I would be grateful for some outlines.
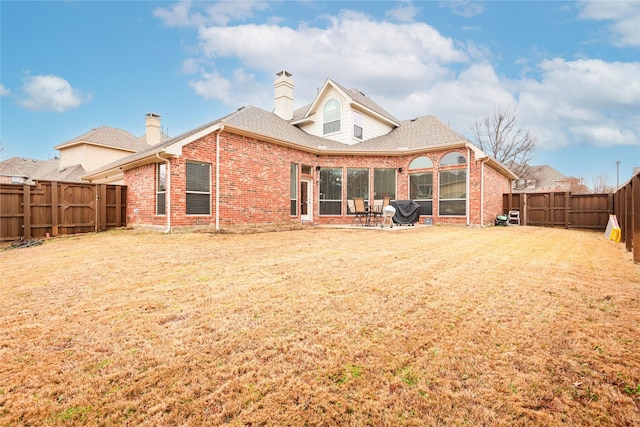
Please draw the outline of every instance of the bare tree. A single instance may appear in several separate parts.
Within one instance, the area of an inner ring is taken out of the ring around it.
[[[477,121],[471,127],[474,136],[476,145],[488,154],[505,165],[517,175],[523,175],[528,164],[532,160],[536,147],[537,137],[531,134],[529,130],[523,130],[516,125],[517,112],[513,106],[503,107],[496,106],[492,115],[488,115]]]
[[[598,175],[593,177],[592,182],[593,192],[598,194],[605,193],[609,193],[614,191],[614,188],[608,183],[609,177],[605,175]]]

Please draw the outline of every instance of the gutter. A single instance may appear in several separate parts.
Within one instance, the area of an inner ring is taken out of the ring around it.
[[[170,181],[171,183],[170,163],[169,159],[164,158],[160,157],[160,153],[156,153],[156,157],[160,160],[164,161],[166,165],[166,176],[165,207],[166,211],[167,223],[166,228],[164,232],[165,234],[170,233],[171,229],[171,188]]]

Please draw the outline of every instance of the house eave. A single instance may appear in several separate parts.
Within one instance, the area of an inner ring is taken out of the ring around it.
[[[182,147],[220,129],[221,124],[215,124],[200,131],[181,139],[177,140],[170,144],[153,150],[144,152],[137,156],[134,153],[129,159],[125,158],[121,161],[83,176],[80,178],[94,182],[96,180],[103,179],[107,176],[113,176],[118,173],[124,174],[124,171],[148,164],[157,162],[159,156],[166,158],[170,158],[178,156],[182,154]]]
[[[471,143],[467,142],[465,145],[474,152],[476,159],[480,161],[484,160],[489,164],[495,169],[511,180],[515,180],[519,179],[519,176],[515,174],[508,168],[500,162],[490,156]]]
[[[79,140],[81,141],[76,141],[71,143],[67,143],[63,144],[53,147],[53,149],[58,150],[69,148],[79,145],[90,145],[98,147],[113,149],[133,153],[137,150],[125,148],[112,145],[98,143],[85,141]]]
[[[384,122],[389,125],[393,127],[398,127],[400,124],[368,108],[362,104],[355,101],[350,102],[350,106],[356,110],[363,112],[367,114],[375,117],[379,120]]]

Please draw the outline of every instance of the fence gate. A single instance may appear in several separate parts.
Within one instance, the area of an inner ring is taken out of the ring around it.
[[[0,184],[0,240],[15,240],[22,238],[45,237],[48,232],[50,236],[104,231],[111,228],[126,226],[126,187],[118,185],[71,183],[66,183],[51,181],[37,181],[35,185]]]
[[[591,229],[604,231],[608,222],[609,214],[613,213],[613,194],[572,194],[568,192],[549,192],[547,193],[515,193],[503,195],[503,210],[505,214],[510,210],[519,210],[522,225],[573,228]]]

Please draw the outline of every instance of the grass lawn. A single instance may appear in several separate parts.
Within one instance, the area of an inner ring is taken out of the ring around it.
[[[640,270],[622,244],[611,243],[601,233],[534,227],[494,227],[482,229],[436,226],[411,229],[314,229],[258,234],[159,234],[124,230],[54,239],[38,247],[0,251],[0,426],[94,425],[111,426],[291,425],[295,426],[368,425],[624,426],[640,425]]]

